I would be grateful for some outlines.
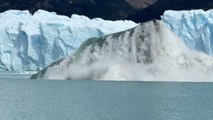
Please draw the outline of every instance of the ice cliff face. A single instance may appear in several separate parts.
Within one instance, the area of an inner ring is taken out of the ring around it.
[[[213,56],[213,10],[205,11],[201,10],[181,11],[174,11],[168,10],[170,11],[167,11],[161,16],[162,20],[166,23],[169,28],[174,32],[185,42],[188,47],[196,50],[204,52],[212,56]]]
[[[86,17],[82,16],[74,15],[70,18],[41,10],[37,11],[35,14],[31,15],[28,11],[23,11],[11,10],[0,14],[0,70],[24,71],[29,70],[38,70],[51,63],[58,58],[70,55],[73,52],[81,45],[81,43],[91,37],[100,37],[104,35],[109,34],[116,32],[125,30],[136,26],[136,24],[130,21],[105,21],[101,19],[97,18],[92,20]]]
[[[117,33],[103,37],[99,38],[92,38],[83,43],[79,49],[74,54],[63,60],[58,61],[52,64],[32,77],[33,78],[56,79],[91,80],[144,80],[142,81],[151,80],[181,81],[184,80],[208,80],[213,78],[213,58],[205,54],[199,52],[193,51],[188,49],[182,41],[172,32],[166,27],[163,22],[154,20],[154,21],[147,22],[139,25],[135,28],[122,32]]]

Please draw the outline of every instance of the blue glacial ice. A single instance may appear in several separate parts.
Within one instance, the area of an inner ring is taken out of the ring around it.
[[[90,19],[84,16],[72,15],[71,18],[64,16],[57,15],[56,13],[39,10],[32,15],[27,11],[10,10],[0,14],[0,70],[19,71],[25,71],[38,70],[51,63],[57,59],[67,56],[74,52],[81,44],[84,41],[91,37],[100,37],[109,34],[125,30],[136,26],[137,24],[131,21],[106,21],[100,18]]]
[[[175,32],[186,44],[189,48],[195,49],[195,50],[204,52],[212,56],[213,56],[213,10],[206,11],[200,10],[183,11],[179,11],[167,10],[161,17],[161,18],[173,32]]]

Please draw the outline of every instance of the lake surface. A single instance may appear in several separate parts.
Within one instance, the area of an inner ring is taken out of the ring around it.
[[[10,75],[10,79],[2,78],[0,76],[0,120],[213,120],[213,83],[179,83],[157,82],[121,82],[77,81],[58,81],[36,80],[28,80],[25,75],[23,79],[17,75],[15,78]]]

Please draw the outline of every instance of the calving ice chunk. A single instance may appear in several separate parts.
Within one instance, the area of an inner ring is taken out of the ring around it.
[[[100,18],[90,19],[84,16],[72,15],[71,18],[64,16],[57,15],[57,14],[41,10],[39,10],[32,15],[28,11],[10,10],[0,14],[0,70],[20,71],[33,70],[38,70],[48,65],[59,58],[67,56],[74,52],[81,44],[84,41],[91,37],[99,37],[116,32],[125,30],[136,26],[136,23],[129,21],[106,21]]]
[[[212,56],[213,56],[213,10],[203,11],[205,10],[201,10],[181,11],[177,11],[167,10],[161,17],[162,19],[170,29],[180,37],[186,44],[189,48],[195,49],[195,50],[204,52]]]
[[[32,78],[53,79],[59,79],[66,80],[64,79],[77,80],[126,80],[159,81],[181,81],[186,80],[190,81],[213,80],[213,58],[203,53],[194,51],[187,48],[183,42],[171,31],[166,27],[162,21],[153,20],[139,25],[134,28],[121,32],[109,35],[104,37],[98,38],[92,38],[84,42],[76,52],[72,55],[65,59],[53,63],[48,67],[44,69],[36,74],[32,76]]]

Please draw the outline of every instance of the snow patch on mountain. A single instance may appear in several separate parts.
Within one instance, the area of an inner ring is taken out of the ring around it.
[[[0,14],[0,70],[21,71],[38,70],[58,59],[62,57],[67,56],[74,52],[81,44],[81,43],[89,38],[94,37],[99,37],[116,32],[122,31],[136,26],[137,24],[133,22],[129,21],[106,21],[100,18],[90,19],[84,16],[72,15],[71,18],[64,16],[57,15],[56,13],[39,10],[32,15],[28,11],[10,10]]]

